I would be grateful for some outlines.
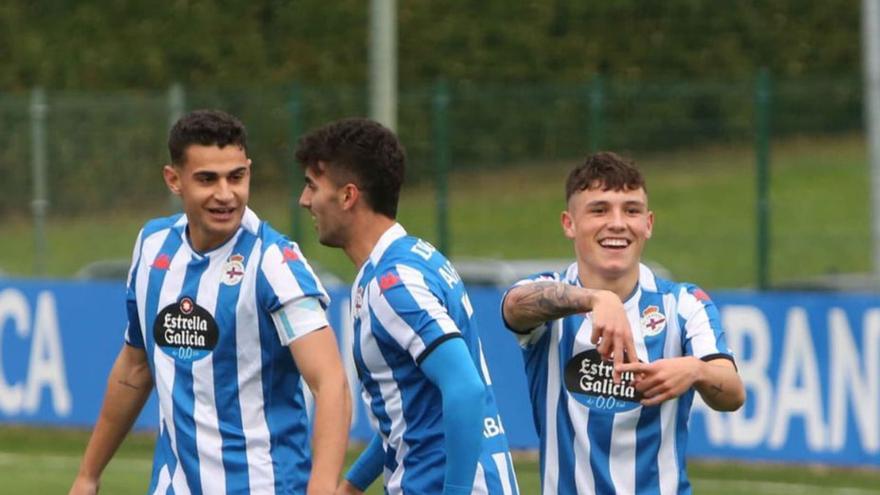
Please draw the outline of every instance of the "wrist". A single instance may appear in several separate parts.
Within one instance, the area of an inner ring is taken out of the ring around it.
[[[700,387],[704,386],[707,380],[707,368],[708,364],[697,357],[691,356],[688,358],[691,359],[694,364],[692,373],[694,386],[696,387]]]

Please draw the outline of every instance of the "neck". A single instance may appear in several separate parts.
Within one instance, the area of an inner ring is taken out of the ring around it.
[[[602,274],[590,272],[582,261],[578,261],[578,277],[583,287],[598,290],[607,290],[616,294],[624,302],[632,293],[639,279],[639,265],[622,275],[604,276]]]
[[[351,224],[351,229],[348,233],[348,240],[343,247],[344,252],[358,269],[364,264],[381,237],[397,221],[383,215],[371,211],[357,214],[358,216]]]

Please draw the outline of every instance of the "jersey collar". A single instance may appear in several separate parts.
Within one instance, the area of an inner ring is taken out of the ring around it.
[[[396,222],[384,232],[377,242],[370,254],[369,258],[372,264],[376,265],[391,244],[398,239],[407,235],[406,230],[398,223]]]

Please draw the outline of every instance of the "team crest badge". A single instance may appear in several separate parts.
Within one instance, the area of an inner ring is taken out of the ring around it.
[[[228,286],[232,286],[240,283],[244,275],[244,257],[239,254],[232,254],[225,263],[222,270],[221,281],[224,284]]]
[[[665,315],[661,313],[658,306],[650,305],[642,312],[641,323],[644,336],[648,337],[657,335],[665,329],[666,319]]]
[[[355,314],[359,313],[363,305],[363,295],[364,291],[363,287],[358,286],[355,297]]]

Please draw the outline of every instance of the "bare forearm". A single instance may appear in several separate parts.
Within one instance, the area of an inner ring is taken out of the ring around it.
[[[351,411],[351,403],[347,383],[343,374],[337,379],[323,378],[319,389],[313,391],[315,398],[315,415],[313,435],[313,465],[308,490],[309,495],[333,493],[337,485],[343,464],[347,445]]]
[[[732,363],[721,359],[703,363],[701,377],[694,385],[704,402],[714,410],[723,411],[735,411],[741,407],[745,399],[745,393],[743,385]]]
[[[100,414],[86,449],[80,468],[79,475],[92,479],[98,478],[132,426],[152,390],[152,382],[146,362],[133,365],[118,360],[110,374],[104,400]]]
[[[545,322],[580,312],[586,312],[592,309],[592,297],[593,291],[573,286],[565,283],[544,281],[532,283],[516,287],[509,291],[504,301],[503,310],[505,320],[509,326],[515,330],[524,331],[534,328]]]

